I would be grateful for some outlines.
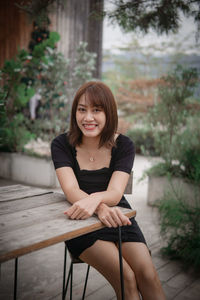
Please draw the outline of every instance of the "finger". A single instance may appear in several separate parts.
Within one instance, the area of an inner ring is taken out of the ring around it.
[[[64,210],[64,214],[68,216],[69,218],[71,214],[71,212],[69,210],[69,209],[65,211]]]
[[[132,223],[130,219],[128,217],[128,224],[126,225],[130,225],[128,226],[132,225]]]
[[[113,208],[113,216],[117,222],[117,223],[119,226],[123,226],[124,224],[124,216],[120,210],[119,208]]]
[[[111,226],[112,228],[112,224],[107,220],[105,216],[102,216],[100,219],[102,223],[106,226],[110,228]]]
[[[122,220],[123,226],[130,225],[131,225],[131,223],[128,217],[124,216],[123,215]]]
[[[80,216],[80,219],[85,220],[83,219],[87,219],[92,215],[87,211],[83,211]]]
[[[109,215],[105,217],[105,219],[111,226],[109,227],[115,227],[115,229],[118,225],[115,221],[111,215]]]
[[[114,216],[110,215],[108,219],[108,220],[112,225],[112,227],[117,227],[119,225],[117,220],[115,220],[117,219],[112,217]]]
[[[91,209],[81,208],[81,206],[78,210],[75,218],[78,219],[85,219],[89,218],[92,214],[93,213],[89,210]]]
[[[84,211],[79,211],[75,217],[75,219],[80,220],[81,219],[85,219],[86,217],[86,215]]]
[[[84,213],[83,210],[82,210],[79,208],[78,208],[71,214],[70,218],[73,219],[79,219],[79,216]]]
[[[130,220],[127,216],[124,216],[125,218],[126,225],[132,225],[131,221]]]
[[[68,216],[72,219],[76,219],[78,216],[83,210],[82,208],[75,204],[73,205],[72,206],[68,211]]]
[[[89,218],[91,216],[87,214],[85,214],[80,218],[78,219],[84,220]]]
[[[120,226],[124,225],[122,226],[127,225],[131,225],[131,222],[128,217],[123,214],[118,208],[116,208],[116,212],[118,217],[120,220],[122,225]]]
[[[65,211],[64,210],[64,214],[68,214],[66,215],[71,216],[75,209],[76,209],[75,205],[73,205]]]
[[[111,213],[112,218],[117,225],[122,226],[123,224],[122,220],[120,218],[115,210],[114,209]]]

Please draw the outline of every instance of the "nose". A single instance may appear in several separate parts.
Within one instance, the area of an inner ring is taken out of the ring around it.
[[[87,111],[87,112],[84,119],[86,120],[84,121],[89,121],[94,120],[94,117],[92,112],[91,111]]]

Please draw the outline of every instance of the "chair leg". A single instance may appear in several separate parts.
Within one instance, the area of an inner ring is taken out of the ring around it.
[[[119,225],[118,230],[118,237],[119,241],[118,239],[119,247],[119,257],[120,271],[120,275],[121,291],[121,299],[123,300],[125,299],[124,294],[124,285],[123,270],[122,252],[121,245],[122,244],[121,237],[121,228]]]
[[[85,296],[86,289],[87,285],[88,277],[89,275],[90,265],[88,265],[87,270],[85,282],[84,289],[82,297],[82,300],[84,300]]]
[[[63,277],[63,285],[62,296],[62,300],[66,299],[65,298],[65,285],[66,273],[66,269],[67,255],[67,248],[65,243],[64,258],[64,262]]]
[[[65,300],[69,283],[70,280],[70,300],[72,300],[73,282],[73,264],[78,262],[73,262],[73,258],[71,261],[70,267],[67,279],[66,285],[65,286],[66,276],[66,270],[67,252],[67,248],[65,245],[64,262],[63,279],[63,287],[62,296],[62,300]],[[84,288],[82,296],[82,300],[84,300],[85,296],[88,279],[90,267],[90,265],[88,265],[86,275],[85,281]]]
[[[71,262],[69,271],[67,279],[66,285],[64,289],[63,296],[63,300],[65,299],[67,292],[69,281],[71,279],[71,275],[72,269],[73,268],[72,265],[74,263]]]
[[[72,300],[72,295],[73,281],[73,263],[71,263],[71,274],[70,287],[70,300]]]

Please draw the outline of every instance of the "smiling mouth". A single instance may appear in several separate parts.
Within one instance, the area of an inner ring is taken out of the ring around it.
[[[83,127],[87,130],[92,130],[96,128],[97,126],[97,124],[83,124]]]

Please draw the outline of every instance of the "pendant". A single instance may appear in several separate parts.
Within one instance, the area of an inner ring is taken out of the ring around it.
[[[92,157],[89,158],[90,162],[94,162],[94,158]]]

